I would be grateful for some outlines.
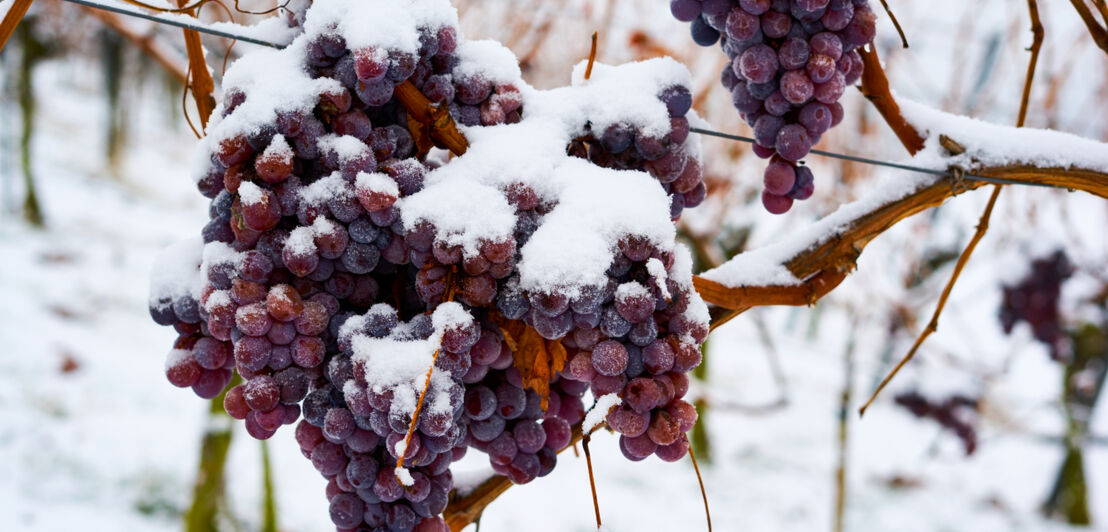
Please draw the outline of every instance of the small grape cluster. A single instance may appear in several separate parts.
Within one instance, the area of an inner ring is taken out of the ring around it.
[[[764,173],[763,205],[769,212],[779,214],[788,211],[794,200],[808,199],[814,191],[813,176],[809,167],[796,164],[806,156],[823,134],[843,120],[843,108],[838,102],[845,88],[861,78],[863,63],[857,49],[873,40],[875,33],[875,16],[866,0],[670,0],[671,13],[680,21],[690,22],[693,41],[705,47],[720,42],[724,52],[731,61],[721,72],[721,83],[731,94],[733,104],[754,131],[754,151],[759,157],[771,159]]]
[[[952,432],[962,442],[966,455],[974,454],[978,443],[977,434],[975,426],[979,412],[979,400],[962,395],[954,395],[942,401],[932,401],[915,391],[900,393],[895,398],[896,404],[906,409],[916,417],[932,419],[942,427]]]
[[[1031,326],[1033,336],[1049,348],[1052,359],[1063,360],[1070,354],[1068,339],[1061,322],[1059,305],[1062,283],[1074,274],[1074,267],[1063,250],[1058,250],[1048,256],[1032,261],[1030,271],[1027,277],[1016,285],[1003,287],[1003,299],[999,314],[999,318],[1005,333],[1010,333],[1018,322],[1025,321]]]
[[[412,86],[469,132],[524,126],[523,80],[500,78],[472,63],[493,56],[473,51],[465,62],[455,23],[414,25],[419,47],[414,52],[375,45],[339,22],[312,26],[313,10],[368,9],[363,0],[318,0],[290,18],[306,32],[285,49],[248,55],[228,71],[220,112],[202,145],[196,184],[212,204],[199,242],[186,243],[156,267],[150,309],[156,323],[175,326],[178,336],[165,369],[170,383],[210,399],[225,391],[223,406],[255,439],[271,438],[281,426],[294,424],[300,449],[326,479],[331,518],[339,530],[445,531],[442,517],[453,483],[450,465],[472,448],[486,454],[493,470],[520,485],[550,472],[585,416],[584,394],[618,395],[622,404],[605,413],[625,455],[636,461],[653,454],[671,462],[685,455],[697,411],[683,399],[708,330],[706,309],[691,285],[691,260],[685,250],[624,228],[603,246],[611,264],[600,281],[570,283],[553,292],[527,283],[524,251],[560,203],[538,178],[501,179],[487,200],[513,212],[514,225],[498,236],[468,237],[468,225],[486,222],[470,215],[462,226],[451,225],[459,198],[430,196],[442,184],[431,172],[453,163],[435,162],[397,92]],[[684,84],[666,84],[649,100],[670,126],[663,136],[628,121],[594,134],[588,122],[577,125],[576,140],[557,143],[557,156],[579,155],[597,167],[639,171],[657,202],[659,223],[672,233],[672,220],[705,198],[698,153],[687,143],[691,97]],[[520,332],[564,352],[565,367],[553,367],[540,393],[517,366]],[[420,198],[430,198],[432,216],[418,209]],[[289,68],[287,88],[275,67]],[[227,389],[236,372],[244,381]]]
[[[589,126],[586,135],[574,141],[569,148],[569,154],[586,159],[605,168],[640,170],[645,171],[659,181],[671,200],[670,214],[673,220],[677,220],[684,208],[695,208],[705,199],[707,192],[703,179],[703,172],[697,159],[685,149],[685,142],[690,132],[690,124],[685,115],[689,112],[692,102],[691,94],[686,87],[676,85],[664,88],[657,98],[665,105],[670,118],[670,129],[660,136],[650,135],[624,123],[613,124],[596,133]]]

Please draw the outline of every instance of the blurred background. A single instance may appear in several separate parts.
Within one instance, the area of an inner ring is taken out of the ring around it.
[[[815,308],[760,308],[745,313],[712,333],[693,390],[702,417],[693,435],[716,530],[1108,530],[1108,412],[1097,404],[1108,363],[1108,203],[1092,196],[1059,190],[1007,187],[931,338],[862,419],[855,412],[926,325],[958,255],[972,235],[990,192],[981,188],[901,223],[868,246],[853,274]],[[208,206],[189,178],[197,113],[182,83],[187,65],[181,30],[100,13],[56,0],[38,0],[0,55],[0,499],[0,531],[179,530],[195,509],[196,482],[223,473],[226,488],[198,490],[222,530],[316,531],[330,528],[323,480],[300,454],[290,429],[281,431],[264,447],[192,394],[166,383],[162,363],[175,335],[148,319],[146,300],[148,270],[160,248],[201,230]],[[517,53],[527,81],[541,89],[567,84],[572,66],[588,56],[591,32],[599,32],[598,61],[612,64],[669,54],[693,72],[695,109],[718,130],[749,135],[718,79],[726,58],[715,48],[697,48],[661,0],[457,0],[466,37],[497,39]],[[905,50],[880,6],[877,44],[896,96],[1000,124],[1015,124],[1031,40],[1027,5],[1018,0],[891,2],[912,46]],[[704,270],[739,252],[784,238],[884,182],[908,177],[902,172],[811,156],[817,194],[782,216],[768,215],[760,204],[762,164],[743,143],[703,138],[710,200],[685,214],[680,230]],[[1026,123],[1108,142],[1108,55],[1097,48],[1069,2],[1039,2],[1045,36]],[[704,530],[703,504],[690,462],[626,461],[612,435],[597,434],[592,445],[599,501],[606,527],[613,531]],[[585,531],[595,528],[584,460],[567,451],[552,475],[510,490],[489,507],[480,524],[485,531]],[[1024,321],[1007,331],[1000,319],[1005,291],[1037,270],[1039,282],[1061,281],[1059,342],[1047,346]],[[908,156],[858,90],[843,97],[847,117],[817,147],[887,160]],[[251,45],[204,37],[218,86],[223,63],[250,51]],[[1060,250],[1073,270],[1067,279],[1031,264]],[[240,0],[241,10],[270,10],[274,2]],[[227,20],[227,14],[210,5],[202,10],[204,20]],[[250,24],[267,16],[235,13],[235,21]],[[480,468],[479,457],[455,468]]]

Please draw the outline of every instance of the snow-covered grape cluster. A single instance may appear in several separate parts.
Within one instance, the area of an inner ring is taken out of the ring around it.
[[[289,20],[304,30],[287,48],[249,53],[226,72],[222,102],[199,148],[195,171],[198,187],[212,201],[201,237],[175,245],[158,260],[152,276],[150,311],[156,323],[175,326],[178,336],[165,368],[170,383],[211,399],[226,390],[223,407],[257,439],[269,438],[283,425],[293,424],[300,449],[327,480],[331,517],[338,530],[446,530],[442,515],[454,484],[450,466],[471,448],[486,454],[493,470],[520,484],[548,474],[586,416],[585,392],[600,400],[596,417],[621,434],[620,447],[630,459],[684,457],[697,411],[683,399],[707,331],[708,311],[691,286],[691,256],[675,242],[675,219],[704,198],[697,142],[689,137],[689,73],[670,59],[613,67],[597,64],[588,81],[577,68],[572,87],[540,92],[523,83],[515,57],[498,43],[461,39],[455,12],[446,0],[319,0],[290,12]],[[465,154],[455,157],[431,145],[427,127],[413,118],[397,94],[415,89],[455,121],[470,143]],[[548,373],[533,374],[535,343],[541,344]],[[226,389],[236,372],[244,381]]]
[[[861,78],[863,63],[857,49],[873,40],[875,33],[875,16],[866,0],[670,0],[671,13],[679,20],[689,23],[693,40],[702,46],[710,46],[719,42],[730,61],[721,72],[721,83],[731,94],[733,104],[754,131],[754,151],[759,157],[771,159],[764,172],[763,206],[776,215],[786,212],[795,200],[808,199],[814,191],[813,176],[809,167],[796,164],[806,156],[823,134],[843,119],[843,108],[838,102],[845,89]]]

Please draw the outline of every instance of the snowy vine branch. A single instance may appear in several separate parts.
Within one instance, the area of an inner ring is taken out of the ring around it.
[[[0,50],[2,50],[14,31],[14,30],[29,8],[33,0],[14,0],[13,6],[12,4],[4,17],[0,22]]]
[[[934,177],[892,184],[869,197],[843,207],[788,241],[740,254],[727,263],[694,279],[695,286],[705,301],[718,307],[713,312],[713,328],[751,307],[773,305],[809,305],[832,290],[853,267],[867,243],[905,218],[942,204],[947,198],[988,184],[954,177]],[[861,90],[884,118],[908,151],[935,168],[948,168],[956,177],[971,171],[976,176],[999,178],[1029,185],[1046,185],[1085,192],[1108,199],[1108,163],[1101,154],[1108,153],[1108,146],[1062,133],[1016,129],[984,124],[911,104],[908,116],[892,94],[876,53],[871,50],[862,53],[866,68]],[[1067,144],[1071,144],[1072,164],[1052,156]],[[1082,148],[1099,155],[1081,156]]]

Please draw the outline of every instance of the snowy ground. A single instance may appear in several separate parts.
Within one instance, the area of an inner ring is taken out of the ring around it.
[[[995,322],[1000,283],[1016,275],[1030,253],[1065,245],[1084,269],[1102,272],[1108,259],[1105,202],[1076,194],[1010,189],[1002,196],[992,230],[953,295],[939,331],[889,392],[917,387],[937,396],[955,389],[983,394],[987,405],[978,452],[967,459],[955,438],[893,406],[888,392],[861,421],[854,414],[886,367],[883,358],[903,353],[911,339],[886,336],[890,309],[900,303],[925,321],[947,276],[941,271],[914,291],[903,288],[913,258],[928,250],[958,248],[968,237],[989,193],[973,192],[880,237],[865,252],[855,273],[818,309],[770,309],[751,312],[718,331],[711,340],[711,380],[703,389],[715,406],[707,419],[714,459],[704,475],[716,530],[827,530],[832,525],[838,420],[848,344],[854,342],[847,485],[846,530],[1067,530],[1038,514],[1062,459],[1062,446],[1037,437],[1064,432],[1059,404],[1061,370],[1022,329],[1005,338]],[[12,210],[19,175],[14,161],[1,158],[0,239],[0,531],[107,530],[177,530],[191,491],[207,403],[166,383],[162,373],[163,356],[174,335],[150,322],[145,306],[148,268],[161,247],[199,230],[207,208],[186,177],[192,142],[186,126],[167,118],[170,103],[155,88],[131,97],[152,103],[134,107],[128,154],[113,178],[102,155],[104,112],[95,63],[53,62],[39,69],[36,79],[42,101],[33,153],[48,229],[29,229]],[[689,463],[629,462],[620,455],[613,436],[597,435],[592,446],[602,515],[611,531],[703,530],[703,511],[695,477]],[[508,492],[488,508],[482,531],[585,531],[595,528],[584,461],[567,452],[552,475]],[[322,479],[298,452],[289,429],[280,430],[271,445],[281,530],[308,532],[329,529]],[[258,527],[261,483],[259,446],[238,425],[229,458],[231,509],[247,531]],[[1093,520],[1108,524],[1108,449],[1089,445],[1085,455]],[[950,66],[943,39],[933,38],[932,48],[920,37],[918,61],[939,73]],[[924,85],[956,83],[939,77],[917,78],[920,86],[893,83],[920,101],[942,104]],[[1103,135],[1103,124],[1086,124],[1062,112],[1058,127],[1086,135]],[[17,108],[6,98],[0,124],[8,158]],[[996,122],[1013,120],[1011,94],[987,107]],[[754,242],[769,242],[790,230],[780,219],[754,235]],[[1093,423],[1093,434],[1108,435],[1108,410],[1101,406]],[[916,28],[943,25],[905,7]],[[784,407],[759,414],[746,407],[771,403],[783,395]],[[769,361],[780,363],[787,386],[779,390]],[[1010,2],[998,26],[1015,17],[1023,2]],[[1006,65],[1007,77],[1020,77],[1023,64]],[[787,223],[802,223],[812,210],[803,210]],[[745,219],[771,217],[756,207]],[[1048,24],[1072,13],[1043,15]],[[845,97],[857,106],[862,98],[852,91]],[[1047,125],[1047,118],[1032,116],[1032,125]],[[76,363],[76,370],[62,371],[66,359]],[[884,145],[889,157],[900,156],[891,145]],[[768,343],[757,328],[764,323]]]

